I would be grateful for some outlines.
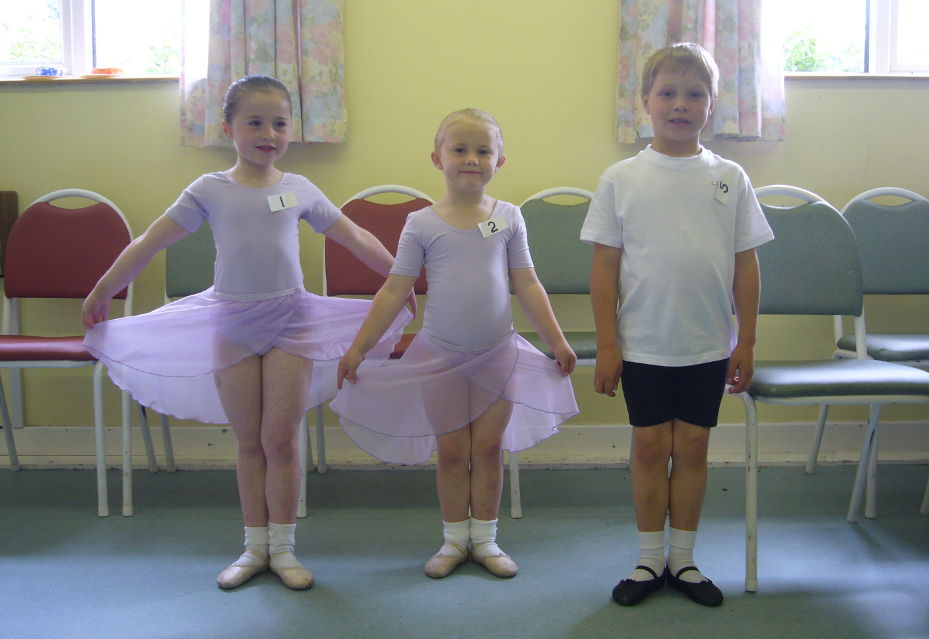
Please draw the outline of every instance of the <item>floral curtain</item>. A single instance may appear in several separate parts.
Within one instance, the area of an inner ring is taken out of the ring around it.
[[[235,80],[247,74],[264,74],[278,78],[290,91],[293,109],[292,142],[342,142],[346,141],[347,119],[343,86],[342,0],[210,0],[207,14],[205,0],[185,0],[185,30],[182,49],[182,68],[180,81],[182,146],[229,146],[229,142],[223,133],[221,108],[225,89]]]
[[[617,101],[617,136],[620,142],[632,143],[639,139],[653,137],[653,131],[648,116],[644,111],[640,94],[641,72],[648,58],[655,50],[677,42],[695,42],[707,49],[717,62],[720,72],[718,101],[711,121],[704,130],[704,136],[719,139],[760,140],[783,140],[785,133],[785,111],[783,77],[781,61],[783,53],[777,43],[763,41],[761,35],[761,0],[620,0],[620,35]]]

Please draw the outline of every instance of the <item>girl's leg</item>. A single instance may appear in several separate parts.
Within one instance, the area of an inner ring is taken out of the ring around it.
[[[315,581],[313,575],[299,563],[294,554],[296,512],[301,480],[298,445],[298,429],[305,411],[312,367],[312,362],[277,349],[273,349],[262,357],[262,402],[261,443],[267,463],[265,491],[269,515],[269,567],[287,587],[299,590],[312,587]]]
[[[433,578],[442,578],[451,573],[457,566],[468,558],[467,548],[469,536],[470,471],[469,467],[471,446],[470,426],[466,426],[437,437],[438,450],[436,480],[437,490],[443,522],[443,543],[438,552],[427,561],[424,568],[426,574]]]
[[[216,386],[223,406],[236,437],[237,447],[237,481],[244,520],[247,527],[268,526],[268,514],[265,492],[266,461],[261,445],[261,412],[262,408],[261,387],[261,358],[256,355],[215,373]]]
[[[496,529],[503,482],[503,471],[501,453],[503,435],[512,414],[512,403],[499,399],[471,423],[471,529],[470,534],[472,559],[486,567],[491,573],[501,577],[513,577],[518,571],[518,565],[500,549],[496,542]]]
[[[261,424],[261,445],[267,465],[263,487],[270,521],[282,524],[295,524],[301,481],[298,445],[298,429],[305,411],[313,362],[278,349],[272,349],[262,359],[261,391],[262,395]]]
[[[512,413],[512,403],[499,399],[471,423],[470,431],[471,440],[470,463],[470,504],[472,517],[481,520],[493,520],[497,519],[501,498],[503,479],[503,469],[501,453],[502,438]]]
[[[245,552],[216,578],[220,587],[226,589],[237,587],[268,568],[268,514],[264,486],[265,482],[266,464],[260,441],[261,399],[261,362],[259,356],[253,356],[215,374],[216,385],[225,411],[236,436],[237,444],[237,480],[245,527]]]
[[[282,533],[289,557],[293,559],[292,550],[293,526],[299,492],[299,459],[296,446],[297,431],[308,392],[311,362],[274,349],[262,357],[254,356],[216,373],[217,388],[223,405],[237,438],[237,479],[247,536],[250,528],[271,527],[271,536],[279,547]],[[268,567],[268,547],[262,553],[248,552],[220,575],[220,586],[227,588],[235,587]],[[312,585],[312,575],[294,559],[278,570],[273,559],[270,565],[290,587],[306,588]],[[281,572],[285,569],[296,577],[289,582]],[[262,557],[262,561],[242,561],[250,555]]]

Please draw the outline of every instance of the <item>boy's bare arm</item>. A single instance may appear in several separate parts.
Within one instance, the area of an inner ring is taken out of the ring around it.
[[[622,372],[622,357],[616,332],[616,319],[619,284],[619,271],[622,249],[595,243],[591,271],[591,299],[596,333],[597,353],[594,380],[595,392],[614,397]]]
[[[760,293],[760,271],[756,251],[750,249],[736,254],[733,287],[733,296],[738,328],[737,342],[730,358],[727,374],[727,381],[732,384],[731,393],[743,392],[749,388],[754,370],[754,351]]]

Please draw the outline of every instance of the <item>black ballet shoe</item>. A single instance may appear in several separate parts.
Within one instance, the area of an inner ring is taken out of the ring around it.
[[[721,605],[724,598],[722,593],[718,587],[710,580],[706,578],[700,582],[694,583],[681,580],[680,575],[687,571],[697,571],[698,569],[694,566],[687,566],[678,571],[676,575],[671,575],[669,570],[666,567],[664,575],[671,586],[682,592],[689,598],[697,603],[706,606],[713,607]]]
[[[655,576],[654,578],[646,581],[638,581],[631,579],[624,579],[615,586],[612,592],[612,598],[617,603],[624,606],[635,606],[664,585],[666,578],[666,572],[659,576],[650,568],[643,565],[638,565],[635,569],[643,569]]]

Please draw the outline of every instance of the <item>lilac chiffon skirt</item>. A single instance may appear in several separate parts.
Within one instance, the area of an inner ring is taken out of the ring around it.
[[[359,371],[357,384],[345,384],[330,406],[339,415],[343,429],[360,448],[385,462],[405,464],[424,463],[437,447],[436,436],[451,432],[469,424],[500,397],[513,404],[513,412],[503,437],[502,448],[511,451],[524,450],[557,433],[558,425],[579,412],[570,378],[562,375],[555,363],[515,333],[488,350],[476,353],[451,350],[419,332],[399,362]]]
[[[84,343],[87,350],[104,363],[113,382],[140,403],[164,414],[209,423],[228,423],[214,382],[214,372],[227,368],[254,354],[263,355],[274,348],[314,361],[307,409],[331,399],[336,393],[336,369],[338,361],[353,340],[371,305],[369,300],[323,297],[304,291],[256,301],[237,301],[221,298],[211,289],[170,303],[149,313],[102,322],[87,332]],[[375,365],[387,359],[412,316],[405,308],[372,351],[371,365]]]

